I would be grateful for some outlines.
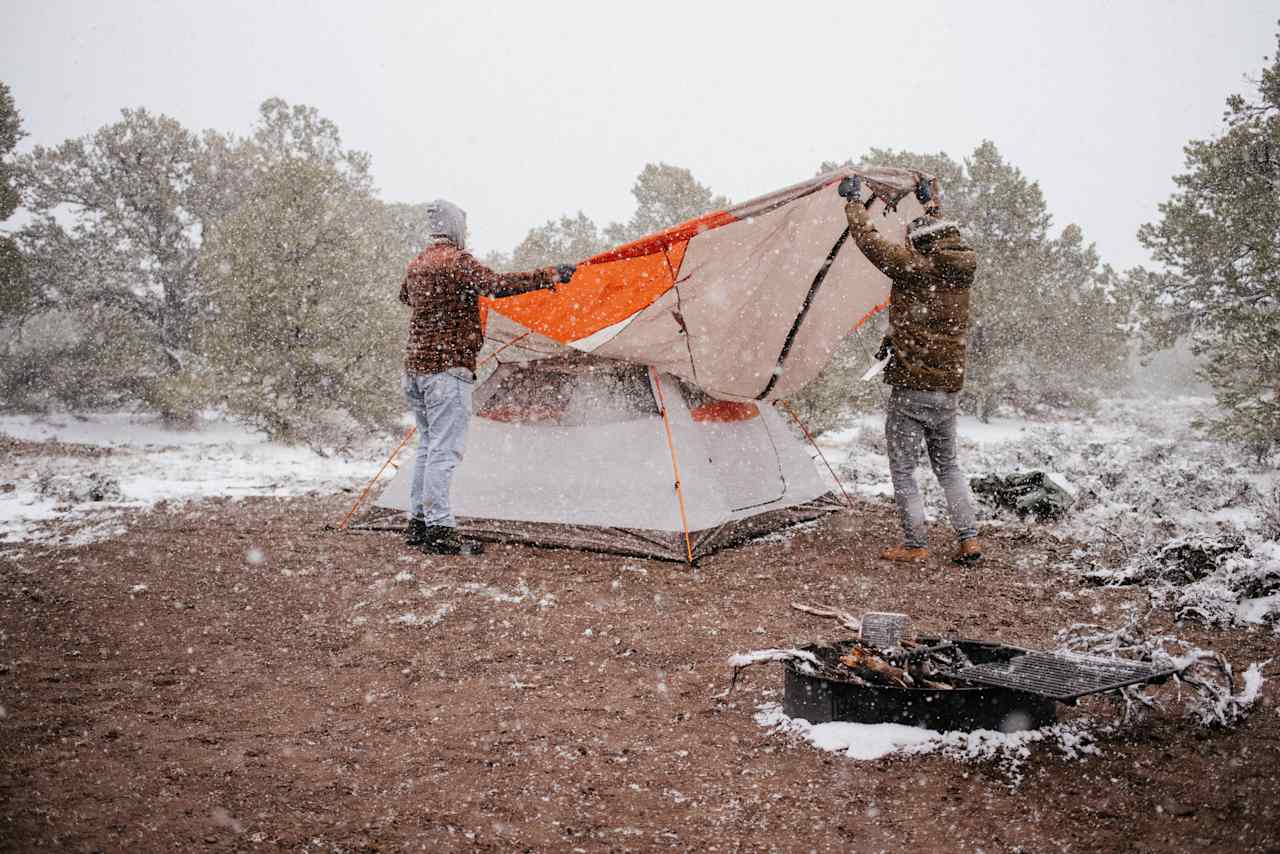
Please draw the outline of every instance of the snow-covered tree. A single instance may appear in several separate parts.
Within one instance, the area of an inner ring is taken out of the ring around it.
[[[19,200],[11,154],[22,135],[20,114],[7,84],[0,82],[0,222],[7,220],[17,208]],[[16,244],[6,232],[0,232],[0,330],[16,325],[17,317],[26,313],[32,300],[32,296],[25,282],[21,281],[22,260]],[[13,335],[13,328],[8,328],[7,336]]]
[[[210,233],[200,254],[200,272],[208,284],[209,312],[199,334],[210,395],[232,413],[280,440],[305,442],[315,448],[343,446],[361,434],[390,425],[401,410],[395,380],[404,327],[394,288],[406,262],[406,238],[390,225],[395,216],[373,196],[364,156],[341,151],[335,128],[325,126],[312,112],[274,111],[254,142],[288,139],[287,144],[254,147],[254,184],[237,208]],[[273,120],[285,115],[298,122],[295,128],[279,128]]]
[[[198,403],[186,392],[193,331],[200,305],[195,263],[201,232],[211,224],[210,188],[198,185],[194,174],[204,155],[200,140],[175,120],[140,109],[122,111],[122,119],[86,137],[68,140],[56,148],[39,147],[17,159],[18,186],[33,221],[17,235],[38,301],[53,317],[42,318],[48,333],[56,326],[60,333],[41,335],[45,373],[74,372],[79,375],[79,402],[139,403],[175,421],[187,418]],[[73,360],[73,365],[58,365],[61,356]]]
[[[624,243],[729,205],[728,199],[714,194],[708,187],[698,182],[688,169],[662,163],[645,165],[631,189],[638,206],[628,223],[613,223],[605,229],[606,244],[613,245]]]
[[[610,244],[591,219],[580,211],[573,217],[565,216],[531,229],[526,237],[515,249],[508,263],[512,269],[524,270],[564,263],[575,263],[608,249]]]
[[[1222,415],[1205,423],[1216,435],[1247,447],[1261,460],[1280,447],[1280,49],[1268,68],[1264,68],[1253,100],[1237,94],[1228,97],[1224,132],[1211,140],[1192,140],[1185,146],[1186,172],[1173,178],[1178,189],[1160,208],[1160,221],[1142,226],[1138,236],[1164,271],[1136,270],[1130,277],[1145,293],[1146,318],[1153,346],[1167,346],[1180,339],[1189,339],[1194,352],[1204,358],[1203,377],[1213,386]]]

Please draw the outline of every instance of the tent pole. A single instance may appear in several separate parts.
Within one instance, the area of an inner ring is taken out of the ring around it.
[[[527,332],[495,349],[495,351],[488,355],[477,364],[477,369],[482,366],[490,360],[494,358],[507,348],[517,343],[527,337],[531,333]]]
[[[821,458],[845,499],[846,506],[851,508],[853,503],[840,480],[836,475],[832,467],[806,427],[794,412],[786,400],[780,400],[781,405],[799,427],[807,440]]]
[[[385,470],[389,466],[412,437],[416,431],[416,427],[410,427],[401,441],[366,486],[338,527],[342,530],[346,530],[350,520],[360,505],[365,499],[373,486]]]
[[[690,534],[689,532],[676,451],[674,447],[665,399],[656,369],[651,367],[650,371],[654,386],[657,392],[659,406],[663,421],[669,449],[671,454],[673,470],[675,479],[675,486],[686,547],[687,562],[693,564]]]

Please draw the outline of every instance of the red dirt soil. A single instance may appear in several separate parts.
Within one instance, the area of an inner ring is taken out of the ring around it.
[[[326,531],[349,498],[200,502],[135,516],[125,536],[78,548],[0,545],[0,851],[122,851],[849,851],[1117,852],[1280,851],[1280,719],[1271,682],[1249,720],[1233,731],[1208,731],[1183,718],[1169,687],[1166,711],[1100,740],[1101,756],[1070,762],[1052,749],[1036,748],[1016,789],[995,767],[930,757],[857,762],[764,730],[751,719],[757,704],[781,701],[781,667],[754,667],[727,704],[712,698],[727,686],[730,653],[837,636],[831,624],[790,609],[792,601],[909,612],[921,628],[1050,649],[1055,631],[1076,621],[1120,623],[1119,604],[1142,596],[1137,590],[1083,588],[1045,568],[1071,551],[1033,529],[997,529],[981,566],[963,571],[938,557],[922,568],[885,564],[873,556],[895,536],[889,506],[867,502],[780,539],[759,541],[709,557],[698,568],[586,553],[491,545],[483,557],[427,557],[404,548],[393,535]],[[1182,625],[1178,634],[1226,654],[1238,667],[1276,655],[1270,629],[1222,632]],[[1108,704],[1094,702],[1090,711],[1114,717]],[[937,555],[951,547],[938,533]]]

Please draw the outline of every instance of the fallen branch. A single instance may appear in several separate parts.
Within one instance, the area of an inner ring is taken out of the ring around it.
[[[823,606],[815,606],[792,602],[791,607],[795,610],[815,616],[833,619],[839,622],[841,626],[856,633],[860,633],[862,626],[860,619],[847,612]]]
[[[744,653],[738,653],[729,657],[728,663],[733,669],[730,685],[727,690],[714,696],[714,699],[725,699],[732,693],[742,671],[757,664],[775,662],[796,662],[802,673],[813,675],[821,665],[816,655],[807,651],[793,648],[787,649],[771,648]]]

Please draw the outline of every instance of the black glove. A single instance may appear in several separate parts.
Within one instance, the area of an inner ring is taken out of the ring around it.
[[[837,190],[838,194],[848,200],[860,200],[861,196],[861,181],[859,177],[855,175],[853,176],[847,176],[840,181]]]
[[[932,189],[929,184],[924,178],[919,179],[915,189],[915,196],[922,205],[928,204],[933,198],[933,194]]]
[[[576,271],[577,265],[573,264],[560,264],[554,268],[556,273],[555,284],[568,283]]]
[[[891,338],[887,335],[882,338],[880,346],[875,355],[875,357],[878,361],[882,361],[892,355],[893,350]]]

